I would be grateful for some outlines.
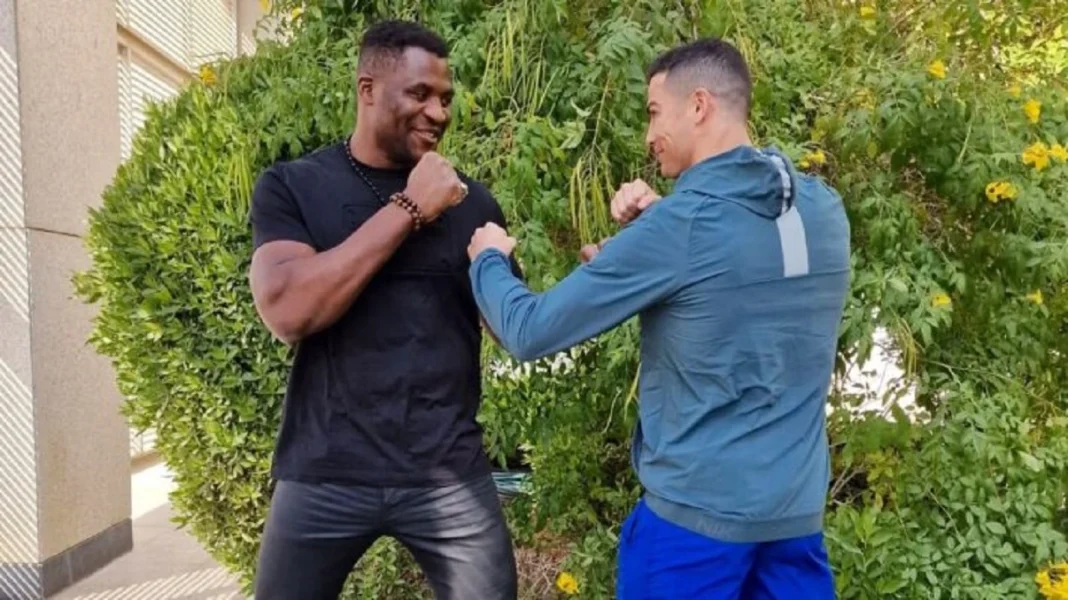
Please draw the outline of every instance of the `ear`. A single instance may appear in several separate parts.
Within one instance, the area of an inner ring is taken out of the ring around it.
[[[364,74],[357,74],[356,84],[357,100],[358,104],[367,105],[374,105],[374,80],[370,75]]]
[[[701,124],[712,120],[718,108],[717,103],[715,98],[707,89],[698,87],[693,93],[691,97],[691,109],[696,124]]]

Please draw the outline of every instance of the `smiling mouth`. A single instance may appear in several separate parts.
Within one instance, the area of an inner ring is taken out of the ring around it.
[[[441,135],[440,131],[428,130],[416,130],[416,134],[423,139],[431,143],[436,143],[440,141]]]

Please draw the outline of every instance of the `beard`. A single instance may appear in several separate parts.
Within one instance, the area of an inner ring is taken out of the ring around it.
[[[385,132],[380,132],[377,137],[379,147],[383,149],[389,161],[399,167],[406,168],[414,167],[417,161],[416,157],[408,143],[409,131],[406,127],[405,129]]]
[[[414,123],[396,123],[388,130],[380,130],[376,138],[379,147],[383,149],[390,162],[401,168],[413,168],[426,151],[436,151],[438,143],[428,147],[418,139],[415,133],[419,128]],[[440,134],[444,134],[445,128],[443,127]]]

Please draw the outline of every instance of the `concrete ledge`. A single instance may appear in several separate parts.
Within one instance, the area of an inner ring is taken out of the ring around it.
[[[132,521],[125,519],[92,537],[36,565],[0,563],[0,600],[38,600],[49,597],[83,579],[105,566],[117,558],[131,551],[133,547]],[[1,584],[6,580],[20,581],[21,586],[5,586]]]
[[[133,547],[132,520],[125,519],[100,533],[46,560],[41,566],[41,581],[44,594],[47,597],[85,578],[119,557],[131,551]]]

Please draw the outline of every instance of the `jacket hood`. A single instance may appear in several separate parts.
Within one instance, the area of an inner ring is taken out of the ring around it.
[[[690,167],[679,176],[674,189],[675,193],[690,191],[736,203],[759,215],[772,219],[777,218],[793,206],[798,174],[789,159],[774,147],[760,149],[750,146],[740,146],[721,154],[710,157]]]

